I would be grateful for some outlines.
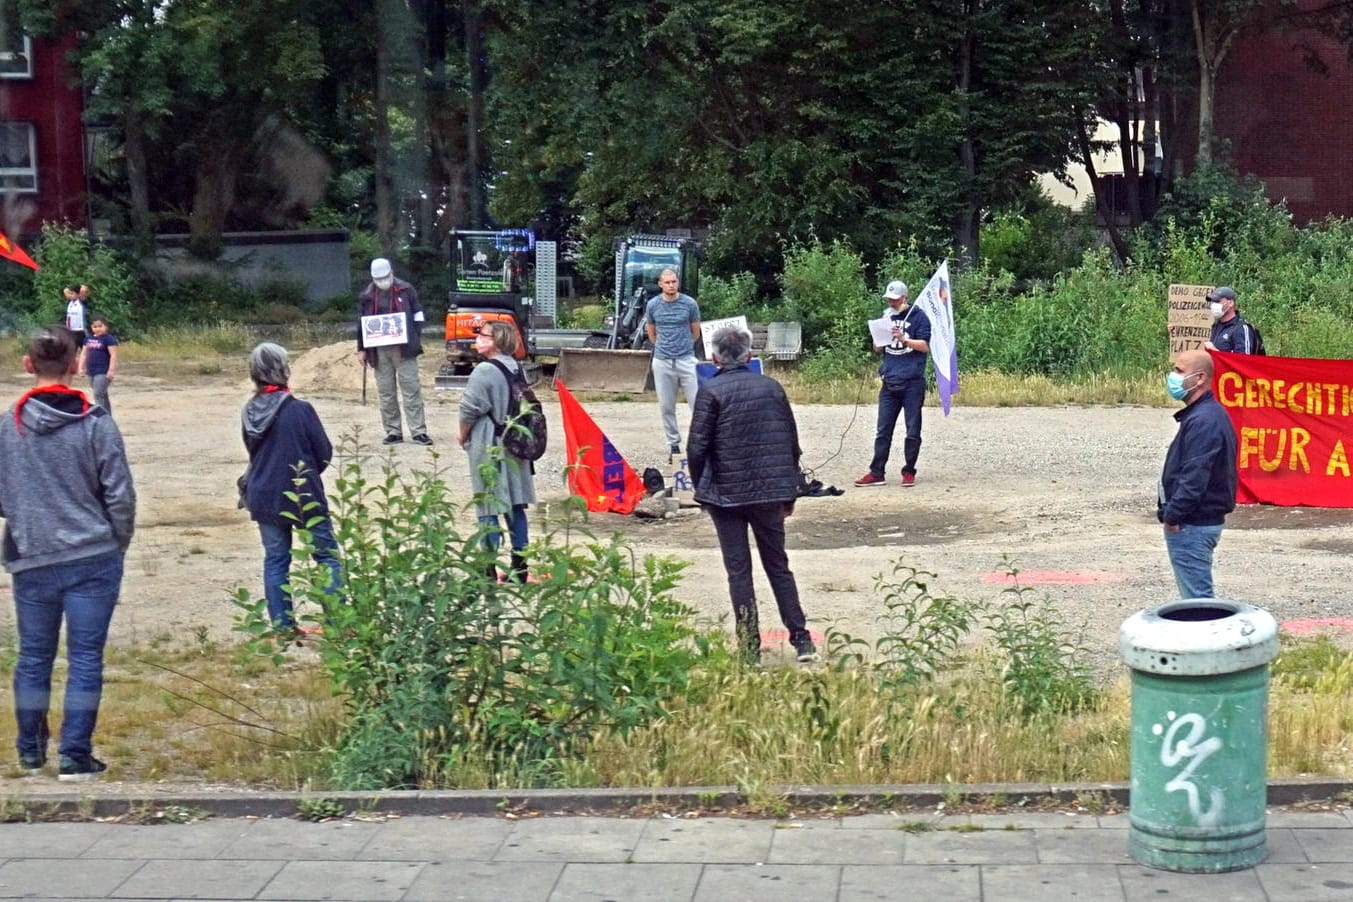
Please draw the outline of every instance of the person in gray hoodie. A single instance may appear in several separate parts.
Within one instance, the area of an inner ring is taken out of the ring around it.
[[[310,403],[292,397],[289,387],[289,361],[285,348],[267,341],[255,347],[249,358],[249,372],[256,389],[242,409],[242,435],[250,460],[245,489],[245,504],[259,529],[264,551],[264,588],[268,614],[275,628],[284,633],[296,631],[289,585],[293,528],[307,528],[314,546],[313,559],[331,569],[331,578],[326,592],[332,596],[341,584],[340,563],[321,474],[328,466],[334,450],[316,412]]]
[[[136,497],[122,437],[110,415],[64,381],[76,371],[77,347],[73,333],[61,326],[48,326],[34,334],[22,363],[36,383],[7,411],[0,423],[0,516],[5,522],[1,560],[12,576],[19,646],[13,681],[19,767],[32,774],[46,766],[52,673],[64,616],[68,665],[59,748],[59,781],[88,781],[104,771],[107,765],[93,756],[92,744],[103,684],[103,658],[110,621],[120,592],[125,553],[133,535]]]

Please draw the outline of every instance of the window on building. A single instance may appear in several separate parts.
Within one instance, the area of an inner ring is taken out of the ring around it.
[[[4,4],[0,9],[0,78],[32,78],[32,51],[30,38],[17,28],[17,4]]]
[[[17,122],[0,122],[0,189],[24,192],[37,192],[37,177],[35,129],[31,123]]]

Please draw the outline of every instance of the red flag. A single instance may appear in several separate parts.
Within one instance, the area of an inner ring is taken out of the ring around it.
[[[645,492],[642,481],[561,381],[555,383],[560,402],[569,464],[568,477],[570,491],[584,499],[588,511],[629,514]]]
[[[1230,417],[1237,436],[1238,503],[1264,503],[1286,506],[1353,508],[1353,444],[1347,427],[1353,412],[1353,361],[1309,358],[1288,358],[1212,351],[1215,373],[1212,390]]]
[[[0,232],[0,258],[8,259],[37,271],[39,267],[19,246],[8,239],[3,232]]]

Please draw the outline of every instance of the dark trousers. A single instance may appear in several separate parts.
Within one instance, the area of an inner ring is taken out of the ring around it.
[[[904,413],[906,436],[904,442],[904,465],[901,472],[914,474],[921,444],[922,412],[926,390],[925,377],[917,377],[893,383],[893,389],[885,382],[880,390],[878,402],[878,416],[873,458],[870,464],[870,473],[877,477],[883,477],[890,453],[896,422],[900,413]]]
[[[784,503],[775,502],[734,507],[707,507],[716,529],[726,570],[735,619],[735,627],[740,648],[752,654],[760,653],[759,621],[751,569],[752,565],[748,536],[748,526],[755,538],[761,562],[772,588],[781,620],[788,631],[791,643],[797,648],[811,642],[793,574],[789,568],[785,548]]]

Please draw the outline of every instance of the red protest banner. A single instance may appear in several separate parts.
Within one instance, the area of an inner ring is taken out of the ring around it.
[[[3,232],[0,232],[0,258],[8,259],[35,270],[39,269],[38,265],[26,254],[24,250],[5,236]]]
[[[1237,434],[1238,502],[1336,508],[1353,507],[1353,382],[1353,361],[1309,358],[1290,358],[1211,352],[1215,366],[1214,393],[1228,413]]]
[[[568,483],[572,493],[583,498],[589,511],[629,514],[645,492],[643,482],[562,382],[556,382],[563,422],[568,464]]]

